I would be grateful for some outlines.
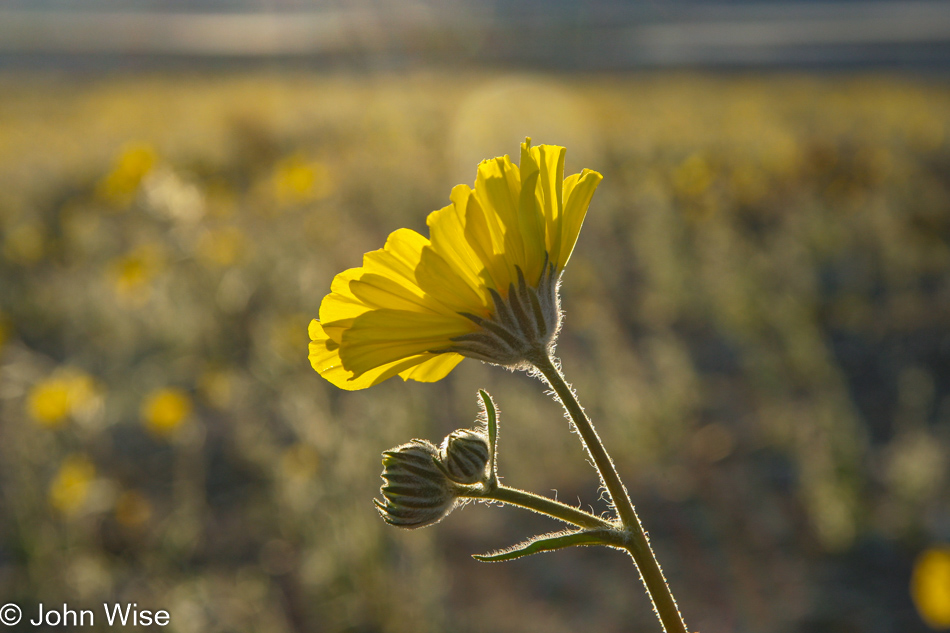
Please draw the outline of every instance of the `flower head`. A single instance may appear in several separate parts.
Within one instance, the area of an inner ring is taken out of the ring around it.
[[[56,373],[51,377],[34,385],[29,394],[27,405],[30,416],[42,426],[55,427],[66,421],[68,417],[88,413],[96,405],[99,389],[91,376],[74,369],[66,369]]]
[[[522,144],[520,166],[515,166],[507,155],[481,162],[473,188],[463,184],[452,189],[449,206],[428,215],[429,239],[407,228],[392,232],[383,249],[365,254],[362,267],[337,274],[320,308],[319,320],[311,321],[309,358],[314,369],[336,386],[349,390],[366,388],[396,375],[428,383],[445,377],[465,356],[510,367],[523,367],[535,354],[551,351],[561,321],[556,288],[562,271],[570,257],[593,194],[602,177],[599,173],[589,170],[563,178],[565,148],[545,145],[531,147],[529,138]]]
[[[950,630],[950,547],[943,545],[929,548],[919,555],[914,566],[911,582],[911,594],[920,615],[931,628],[938,630]]]
[[[142,405],[141,414],[144,423],[149,431],[158,436],[169,437],[175,433],[192,412],[192,402],[187,393],[177,388],[164,388],[151,393]]]
[[[85,457],[80,455],[70,455],[62,463],[49,489],[49,500],[52,506],[66,515],[74,515],[82,508],[89,496],[96,474],[95,465]]]

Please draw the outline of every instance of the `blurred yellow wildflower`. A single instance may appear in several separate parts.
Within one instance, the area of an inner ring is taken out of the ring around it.
[[[145,176],[149,174],[157,162],[157,154],[152,146],[145,144],[133,144],[125,147],[116,158],[112,169],[99,183],[98,192],[102,197],[112,202],[120,204],[126,204],[132,200]]]
[[[307,160],[302,154],[295,154],[280,161],[276,167],[273,177],[274,193],[279,203],[286,204],[297,204],[327,197],[333,192],[333,184],[327,167],[323,162]]]
[[[186,420],[192,411],[192,403],[190,397],[182,390],[174,388],[164,388],[151,393],[145,400],[142,407],[141,414],[144,424],[149,431],[158,436],[167,437],[173,435]]]
[[[407,228],[391,233],[383,249],[364,254],[363,266],[338,273],[320,307],[319,320],[310,321],[309,359],[314,369],[333,384],[347,390],[366,388],[396,375],[430,383],[446,376],[466,356],[513,367],[523,363],[525,348],[551,347],[560,321],[556,287],[561,273],[570,257],[595,189],[603,176],[588,169],[564,179],[563,172],[565,148],[553,146],[531,147],[529,138],[522,144],[520,168],[506,156],[481,162],[473,189],[466,185],[455,186],[450,197],[452,204],[429,215],[430,240]]]
[[[710,186],[714,179],[714,172],[706,159],[701,154],[697,153],[691,155],[674,170],[672,177],[675,190],[681,195],[688,197],[696,197],[702,195]]]
[[[226,267],[231,266],[238,262],[245,252],[248,245],[247,237],[239,228],[232,226],[207,231],[203,234],[197,244],[196,253],[201,261],[212,267]]]
[[[69,455],[62,463],[49,489],[49,502],[56,509],[66,515],[74,515],[82,508],[88,498],[90,489],[96,475],[95,466],[83,455]]]
[[[68,416],[80,413],[94,404],[99,389],[95,382],[89,375],[74,369],[66,369],[34,385],[27,396],[27,407],[30,417],[39,424],[49,427],[57,426],[65,421]]]
[[[120,494],[115,504],[114,512],[117,522],[128,528],[135,528],[140,526],[147,522],[150,518],[152,513],[152,507],[147,497],[139,491],[133,490],[128,490]]]
[[[35,264],[42,258],[44,251],[44,237],[42,228],[38,223],[26,222],[13,227],[6,235],[3,242],[3,253],[6,259],[15,263],[26,265]]]
[[[932,628],[938,630],[950,630],[950,545],[929,548],[919,555],[914,566],[911,582],[911,594],[921,618]]]
[[[151,294],[152,282],[162,269],[163,263],[163,255],[159,246],[152,244],[147,244],[138,247],[112,262],[110,269],[114,291],[119,301],[125,304],[137,307],[145,303]]]

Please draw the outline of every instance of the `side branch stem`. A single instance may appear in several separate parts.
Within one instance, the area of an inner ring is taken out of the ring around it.
[[[463,495],[470,498],[492,500],[529,509],[577,526],[592,529],[603,529],[616,530],[618,526],[595,515],[555,500],[529,492],[501,485],[497,485],[484,493],[467,493]]]
[[[572,420],[599,473],[627,534],[626,548],[633,558],[662,625],[666,633],[687,633],[687,629],[633,505],[611,459],[590,420],[579,403],[575,394],[548,353],[540,354],[533,362],[555,393]]]

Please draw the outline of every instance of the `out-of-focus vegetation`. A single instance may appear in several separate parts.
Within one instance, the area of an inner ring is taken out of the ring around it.
[[[656,623],[628,558],[608,550],[574,549],[498,566],[468,558],[554,526],[519,510],[469,506],[434,528],[407,533],[383,525],[370,501],[379,488],[380,452],[414,437],[438,438],[474,420],[477,387],[489,388],[502,410],[500,470],[507,483],[602,508],[592,472],[560,412],[531,379],[469,361],[438,385],[390,382],[357,394],[336,391],[308,367],[306,329],[333,277],[404,225],[424,232],[426,213],[446,204],[451,185],[472,180],[478,160],[515,151],[523,137],[568,146],[568,173],[590,166],[605,174],[561,290],[567,316],[559,347],[566,371],[615,455],[692,630],[704,631],[911,631],[948,626],[945,545],[950,536],[950,91],[945,85],[884,78],[805,77],[384,75],[261,75],[0,79],[0,599],[20,603],[29,617],[36,602],[94,608],[107,599],[170,611],[175,631],[459,631],[538,632],[655,630]]]

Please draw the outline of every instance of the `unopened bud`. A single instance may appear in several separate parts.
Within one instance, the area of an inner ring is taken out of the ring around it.
[[[452,481],[462,484],[474,484],[485,481],[486,475],[486,469],[490,456],[490,450],[487,436],[474,430],[466,429],[459,429],[448,435],[443,442],[441,449],[442,463],[447,475]]]
[[[383,471],[381,476],[386,481],[380,489],[385,501],[373,500],[382,517],[387,523],[408,529],[422,527],[438,522],[453,510],[457,501],[452,485],[438,463],[440,450],[428,441],[414,440],[383,453]]]

